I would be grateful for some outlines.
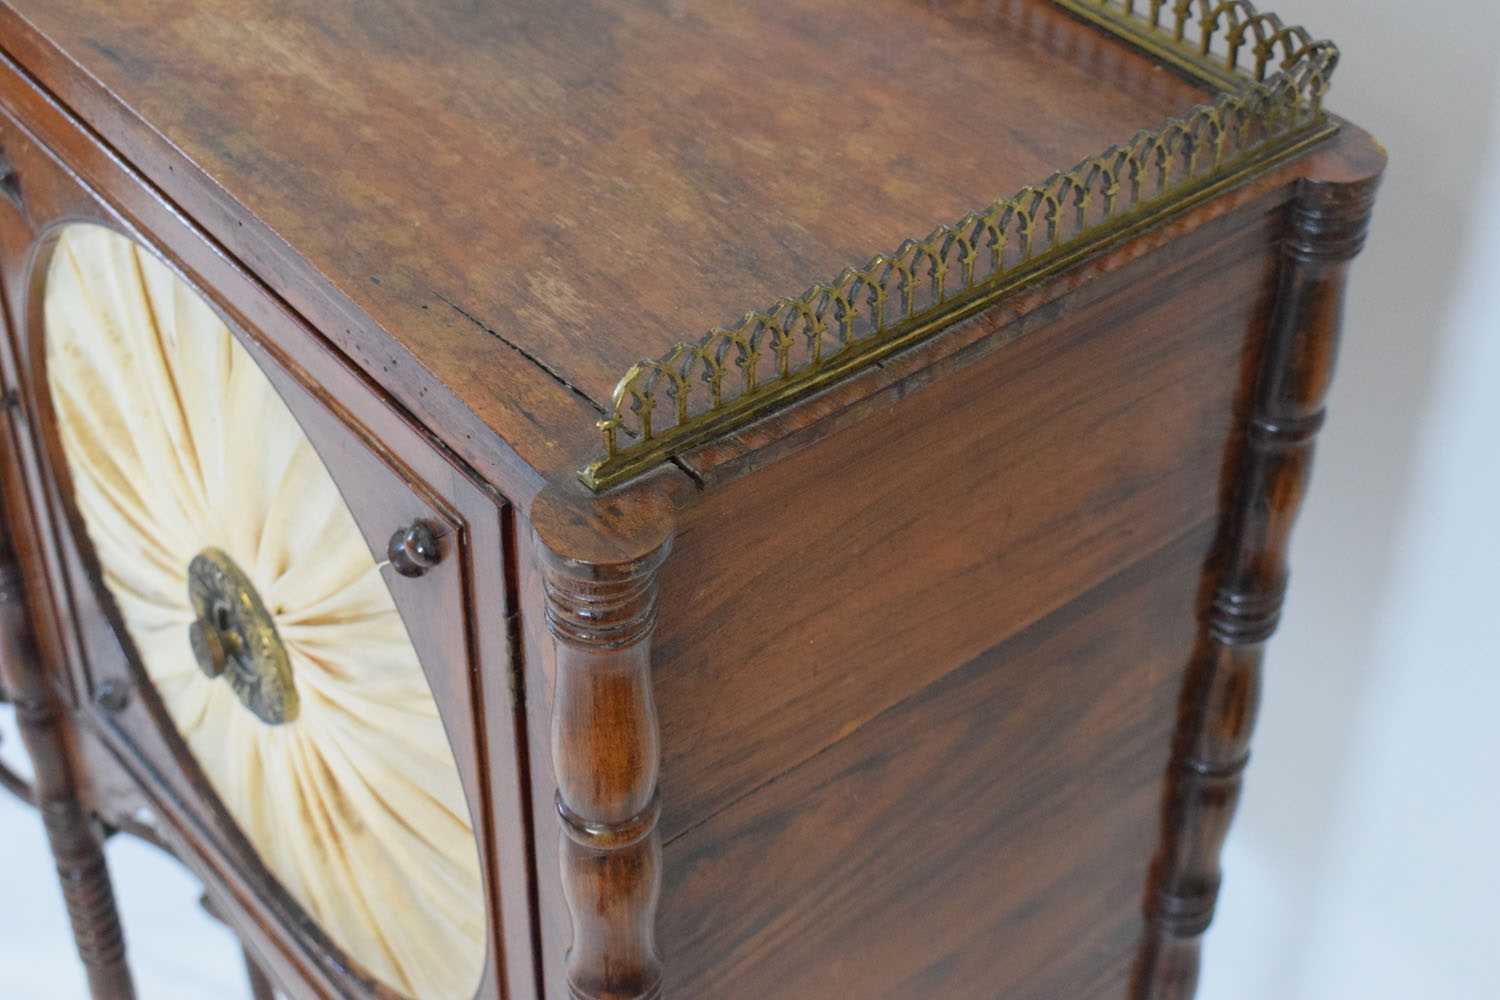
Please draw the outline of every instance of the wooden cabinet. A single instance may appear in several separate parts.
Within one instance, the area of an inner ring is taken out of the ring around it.
[[[1284,561],[1333,364],[1345,274],[1364,239],[1384,152],[1325,106],[1338,49],[1239,0],[1219,5],[1118,0],[733,4],[205,3],[0,1],[0,268],[5,546],[0,671],[37,768],[28,796],[41,808],[95,995],[132,995],[99,838],[119,830],[153,839],[201,876],[210,908],[241,935],[260,986],[298,997],[721,998],[1190,997],[1247,753],[1262,663],[1288,577]]]

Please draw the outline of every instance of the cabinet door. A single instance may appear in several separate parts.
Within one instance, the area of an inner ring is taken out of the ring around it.
[[[0,256],[15,336],[5,351],[6,383],[19,391],[20,469],[46,544],[34,555],[48,584],[47,664],[75,688],[84,717],[152,801],[161,838],[203,877],[211,895],[286,987],[329,995],[526,996],[532,992],[528,844],[522,820],[516,707],[512,700],[505,579],[507,504],[443,454],[397,407],[244,272],[229,265],[204,276],[190,267],[204,240],[179,218],[128,216],[42,140],[47,124],[65,137],[68,120],[0,123],[0,137],[22,192],[0,220]],[[99,184],[125,184],[139,201],[139,178],[100,176]]]

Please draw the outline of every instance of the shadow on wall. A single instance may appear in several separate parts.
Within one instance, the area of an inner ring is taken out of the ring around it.
[[[1487,0],[1471,0],[1433,10],[1410,3],[1350,4],[1333,0],[1277,0],[1280,14],[1337,40],[1343,52],[1329,106],[1374,133],[1389,149],[1390,161],[1367,249],[1352,271],[1342,353],[1308,499],[1291,551],[1292,585],[1283,625],[1268,654],[1265,699],[1245,795],[1227,850],[1225,889],[1208,943],[1201,1000],[1311,997],[1320,925],[1338,918],[1338,901],[1319,891],[1341,852],[1339,818],[1358,760],[1357,741],[1370,700],[1384,623],[1401,618],[1401,580],[1395,578],[1399,545],[1413,515],[1419,447],[1435,404],[1440,358],[1458,333],[1452,313],[1482,199],[1500,164],[1488,164],[1497,83],[1492,40],[1500,35],[1500,9]]]

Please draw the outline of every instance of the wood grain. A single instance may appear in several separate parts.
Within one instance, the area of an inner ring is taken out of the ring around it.
[[[1085,286],[1075,296],[975,338],[965,352],[889,391],[883,403],[776,463],[720,485],[683,512],[673,558],[664,572],[655,672],[664,738],[664,835],[672,839],[870,720],[1219,510],[1225,456],[1248,390],[1245,370],[1269,314],[1276,273],[1271,250],[1281,215],[1257,212]]]
[[[905,353],[601,499],[580,495],[570,477],[594,442],[592,422],[624,366],[1032,181],[1204,99],[1190,84],[1038,0],[676,2],[385,0],[0,2],[0,292],[14,328],[0,349],[16,449],[3,465],[37,653],[57,697],[57,749],[72,770],[67,831],[90,806],[114,821],[149,799],[169,847],[191,862],[270,978],[297,996],[384,996],[335,951],[267,877],[180,750],[115,631],[69,505],[36,348],[35,276],[60,219],[94,219],[142,239],[214,303],[270,373],[330,466],[375,552],[416,518],[437,526],[448,555],[420,577],[392,579],[455,745],[487,869],[492,953],[481,995],[562,1000],[653,997],[1106,997],[1186,998],[1249,722],[1263,627],[1327,364],[1291,342],[1333,327],[1339,263],[1282,264],[1287,204],[1329,186],[1366,184],[1384,157],[1356,128]],[[1346,212],[1304,218],[1309,257]],[[94,876],[83,909],[107,925]]]
[[[1045,1000],[1120,997],[1142,929],[1141,891],[1154,845],[1153,827],[1169,752],[1180,669],[1191,653],[1202,569],[1215,535],[1211,520],[868,722],[853,734],[668,845],[661,934],[672,996],[735,998],[978,998]]]
[[[662,994],[662,966],[654,942],[662,862],[658,829],[660,744],[651,673],[651,638],[656,624],[657,572],[670,551],[672,525],[667,498],[633,495],[645,503],[615,502],[596,509],[590,499],[555,489],[540,494],[529,514],[541,556],[547,604],[546,619],[554,650],[551,736],[561,880],[573,931],[564,974],[572,1000],[657,1000]]]
[[[445,557],[418,579],[389,572],[385,577],[421,660],[454,750],[479,845],[490,924],[484,990],[524,998],[539,989],[532,892],[530,807],[523,782],[525,730],[511,663],[506,502],[256,281],[223,261],[190,224],[170,214],[56,110],[41,104],[35,131],[0,109],[0,147],[15,167],[25,197],[21,211],[0,203],[0,279],[10,331],[0,348],[16,444],[2,475],[29,503],[23,558],[37,561],[37,641],[61,691],[85,693],[76,722],[92,728],[79,757],[92,768],[78,783],[108,822],[125,823],[142,803],[141,788],[160,818],[169,844],[218,893],[218,905],[279,981],[324,995],[369,994],[371,984],[317,930],[263,867],[210,790],[163,711],[112,613],[70,496],[43,365],[42,282],[59,223],[89,221],[123,231],[165,259],[218,310],[281,394],[333,476],[377,559],[384,559],[392,533],[418,519],[439,527]],[[72,150],[154,222],[148,235],[62,163],[40,133]],[[119,710],[96,711],[88,696],[110,683],[130,692]],[[22,82],[6,77],[0,94],[35,98]],[[134,788],[119,793],[122,774]]]
[[[649,3],[296,0],[279,4],[6,0],[0,25],[12,51],[226,247],[465,454],[474,414],[543,474],[560,471],[571,432],[591,432],[590,419],[570,413],[582,396],[601,404],[629,364],[833,274],[1201,103],[1203,92],[1039,0],[921,4],[908,0],[674,4]]]
[[[1196,991],[1202,938],[1212,919],[1222,879],[1218,858],[1240,795],[1258,705],[1265,648],[1278,623],[1289,575],[1286,560],[1291,533],[1308,484],[1314,440],[1325,419],[1323,404],[1330,385],[1341,328],[1343,293],[1349,264],[1363,246],[1379,178],[1378,172],[1352,183],[1304,182],[1291,204],[1280,249],[1282,261],[1276,308],[1260,364],[1246,441],[1222,532],[1214,592],[1183,690],[1171,784],[1165,802],[1162,844],[1153,875],[1148,905],[1151,919],[1135,984],[1135,995],[1150,1000],[1190,1000]]]

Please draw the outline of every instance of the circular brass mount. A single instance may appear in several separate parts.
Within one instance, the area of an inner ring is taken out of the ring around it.
[[[293,680],[290,663],[271,616],[248,578],[227,554],[211,546],[192,558],[188,571],[189,598],[197,618],[189,628],[190,643],[200,669],[210,678],[224,676],[242,704],[264,723],[272,726],[297,719],[300,701]]]

